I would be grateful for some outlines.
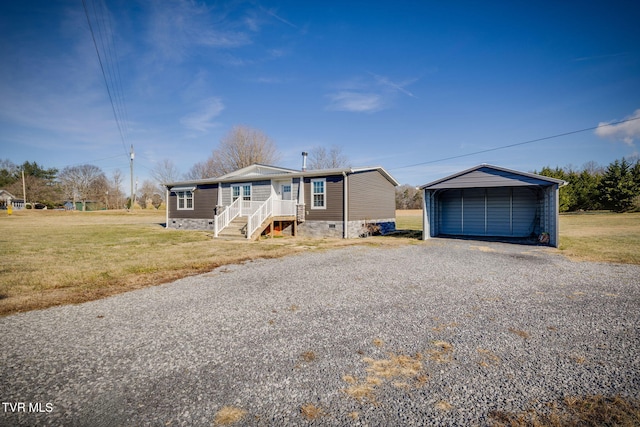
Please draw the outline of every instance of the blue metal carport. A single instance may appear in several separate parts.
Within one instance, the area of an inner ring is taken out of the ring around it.
[[[459,236],[506,237],[539,237],[544,234],[548,234],[548,245],[558,247],[558,191],[565,181],[534,174],[483,164],[419,187],[423,192],[423,239],[444,235]]]

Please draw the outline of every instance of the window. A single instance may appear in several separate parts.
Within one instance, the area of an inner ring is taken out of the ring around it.
[[[326,179],[311,179],[311,191],[312,205],[312,209],[326,209]]]
[[[177,210],[193,210],[193,191],[177,191]]]
[[[243,186],[238,185],[232,186],[232,203],[236,200],[241,197],[243,201],[250,201],[251,199],[251,186],[252,185],[249,184],[245,185],[241,185]]]

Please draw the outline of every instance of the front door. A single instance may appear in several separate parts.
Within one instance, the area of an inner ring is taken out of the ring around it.
[[[281,199],[284,200],[292,200],[292,191],[291,187],[292,187],[290,183],[286,184],[281,184],[280,187],[280,191]]]

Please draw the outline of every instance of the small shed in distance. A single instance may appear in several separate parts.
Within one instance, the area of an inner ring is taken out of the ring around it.
[[[423,191],[423,239],[439,236],[467,236],[490,237],[536,238],[554,247],[558,247],[558,216],[559,212],[558,193],[560,187],[567,182],[535,174],[527,173],[496,166],[483,164],[418,187]]]

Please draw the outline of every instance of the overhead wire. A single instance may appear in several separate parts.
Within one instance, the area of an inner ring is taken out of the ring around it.
[[[627,119],[599,125],[592,127],[562,133],[540,138],[525,141],[506,145],[458,155],[407,165],[393,168],[389,168],[389,170],[394,170],[410,168],[430,164],[461,158],[514,147],[548,140],[593,130],[604,127],[616,125],[636,120],[640,120],[640,116],[638,117],[634,117]]]
[[[105,4],[104,0],[98,0],[100,8],[100,15],[102,19],[102,28],[106,34],[107,42],[105,47],[103,36],[103,48],[106,53],[108,67],[112,82],[112,88],[115,95],[116,105],[119,112],[119,116],[127,139],[129,135],[128,118],[128,114],[124,95],[124,91],[122,87],[122,80],[120,70],[120,63],[114,38],[113,28],[111,24],[111,16]],[[96,11],[95,0],[93,0],[94,10],[96,17],[96,22],[100,24]]]
[[[92,25],[88,7],[87,6],[86,0],[82,0],[83,6],[94,45],[107,91],[114,116],[120,135],[125,154],[128,158],[129,154],[126,145],[125,131],[123,130],[124,125],[122,124],[114,102],[114,95],[112,95],[112,88],[110,87],[108,74],[105,68],[96,37],[93,24]],[[97,23],[98,27],[97,29],[104,49],[104,44],[99,25]],[[95,2],[94,5],[94,17],[96,17],[95,10]],[[105,61],[108,61],[108,59],[105,54]]]

